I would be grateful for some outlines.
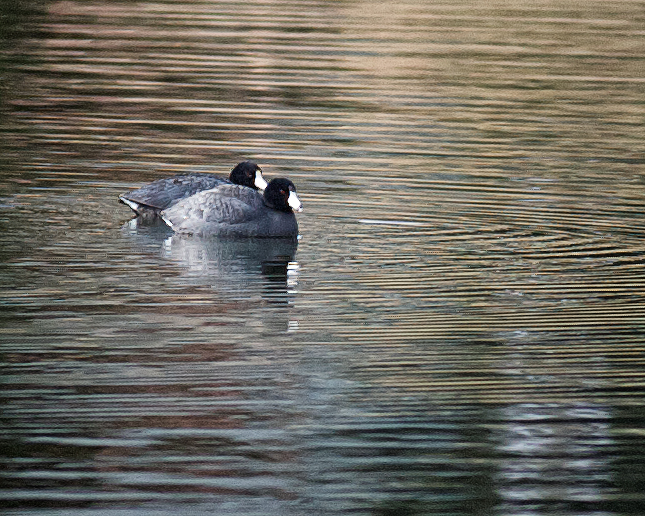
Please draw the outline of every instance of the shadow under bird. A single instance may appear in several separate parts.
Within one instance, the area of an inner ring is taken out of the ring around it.
[[[255,190],[243,186],[227,183],[208,190],[202,191],[178,201],[160,213],[161,218],[178,234],[185,234],[198,236],[273,237],[297,237],[298,227],[294,211],[302,211],[302,205],[296,193],[296,188],[290,180],[283,178],[270,180],[262,195]]]
[[[118,200],[131,208],[137,215],[149,218],[156,218],[161,211],[169,208],[175,204],[202,191],[209,190],[218,186],[230,184],[240,185],[255,190],[263,190],[267,187],[267,183],[263,177],[261,169],[257,164],[251,161],[245,161],[235,165],[230,174],[228,180],[217,175],[205,173],[190,173],[157,180],[138,189],[121,195]]]

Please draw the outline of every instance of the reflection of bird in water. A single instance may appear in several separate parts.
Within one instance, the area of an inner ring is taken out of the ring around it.
[[[233,184],[248,187],[254,190],[264,190],[267,184],[262,175],[262,171],[258,165],[250,161],[244,161],[235,166],[231,172],[228,180],[214,174],[198,173],[190,173],[157,180],[138,189],[122,194],[118,200],[127,205],[138,215],[153,219],[163,210],[169,208],[178,202],[202,191],[211,189],[224,184]]]
[[[164,241],[164,256],[182,265],[192,273],[212,275],[233,274],[241,274],[251,272],[262,272],[268,276],[285,276],[288,264],[294,260],[298,240],[292,238],[280,239],[247,239],[213,238],[208,239],[192,238],[187,238],[177,235],[173,235]]]
[[[292,259],[287,261],[282,257],[279,259],[267,260],[262,262],[262,274],[268,280],[265,284],[266,292],[265,299],[271,302],[278,303],[285,303],[289,301],[288,296],[294,293],[298,283],[299,266],[298,262]]]
[[[299,267],[295,259],[297,240],[292,238],[237,239],[225,238],[186,238],[179,235],[173,235],[164,241],[164,256],[184,267],[188,277],[194,282],[203,282],[206,278],[213,288],[230,292],[248,292],[249,283],[259,278],[263,278],[263,298],[268,302],[281,304],[288,303],[290,296],[295,292]]]
[[[180,280],[185,283],[202,284],[206,283],[221,291],[246,293],[249,289],[249,283],[261,278],[264,291],[263,298],[270,302],[287,302],[289,297],[295,292],[299,267],[295,259],[298,242],[296,238],[194,238],[175,235],[169,227],[159,219],[151,221],[138,217],[127,222],[122,228],[122,232],[145,252],[155,254],[178,265],[183,272]]]

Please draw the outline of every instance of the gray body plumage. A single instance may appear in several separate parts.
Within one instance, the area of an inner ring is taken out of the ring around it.
[[[223,184],[229,184],[229,181],[216,175],[200,173],[192,173],[158,180],[120,196],[120,200],[140,215],[153,215],[199,192],[211,189]]]
[[[221,184],[210,190],[202,191],[181,200],[161,212],[161,217],[176,233],[200,236],[272,237],[297,237],[298,227],[294,213],[276,210],[268,206],[260,193],[247,187],[230,184]]]

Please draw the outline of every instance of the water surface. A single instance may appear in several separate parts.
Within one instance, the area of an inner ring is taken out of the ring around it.
[[[551,515],[614,516],[643,513],[645,399],[643,333],[645,327],[643,115],[643,1],[586,2],[584,8],[566,1],[451,2],[434,5],[414,0],[387,4],[357,1],[213,2],[97,2],[10,2],[3,6],[0,195],[0,341],[3,363],[0,498],[7,514],[70,515],[174,514]],[[266,177],[289,176],[304,203],[298,243],[179,239],[162,225],[139,225],[116,199],[120,193],[158,178],[191,170],[226,173],[243,158],[260,162]]]

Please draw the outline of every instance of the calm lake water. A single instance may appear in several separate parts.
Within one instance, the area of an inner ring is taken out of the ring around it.
[[[57,516],[284,515],[542,515],[615,516],[645,514],[645,138],[645,1],[404,1],[400,2],[288,0],[212,1],[7,0],[0,6],[0,304],[0,341],[3,367],[0,408],[0,503],[4,514]],[[189,171],[227,172],[244,158],[259,162],[267,178],[287,176],[296,183],[303,205],[299,243],[179,238],[163,226],[138,225],[117,195],[155,179]]]

